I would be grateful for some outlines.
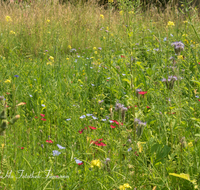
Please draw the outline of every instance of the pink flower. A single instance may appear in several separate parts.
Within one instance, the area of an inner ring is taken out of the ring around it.
[[[46,140],[47,143],[51,143],[52,145],[53,141],[51,140]]]
[[[21,149],[24,149],[24,147],[21,147]]]
[[[43,117],[45,117],[45,114],[39,114]]]
[[[150,109],[149,105],[148,107],[147,105],[147,109]]]
[[[116,126],[110,125],[111,128],[116,128]]]
[[[90,129],[95,130],[97,128],[90,126],[89,127]]]
[[[41,118],[42,121],[46,121],[46,119],[45,118]]]

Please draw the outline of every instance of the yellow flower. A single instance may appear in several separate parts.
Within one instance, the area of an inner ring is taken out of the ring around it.
[[[5,83],[11,83],[11,80],[7,79],[6,81],[5,79]]]
[[[187,19],[186,21],[183,21],[183,23],[188,23]]]
[[[184,34],[181,36],[185,37],[188,37],[188,34]]]
[[[186,38],[184,41],[188,44],[189,42]]]
[[[137,145],[138,145],[139,152],[141,153],[143,151],[143,147],[142,144],[146,144],[147,143],[143,142],[138,141]]]
[[[91,164],[92,169],[95,165],[96,166],[100,168],[101,168],[101,163],[99,159],[97,160],[93,160],[92,159]]]
[[[97,54],[97,51],[94,51],[95,54]]]
[[[96,47],[93,47],[93,50],[96,50]]]
[[[191,142],[189,142],[188,145],[188,147],[193,147],[193,143]]]
[[[127,13],[131,14],[134,14],[134,11],[130,11]]]
[[[170,21],[168,22],[168,26],[175,26],[174,22]]]
[[[5,145],[5,144],[1,144],[2,146],[3,149]]]
[[[10,33],[10,34],[14,34],[15,36],[15,32],[11,30]]]
[[[66,58],[66,60],[69,60],[69,58]]]
[[[105,108],[100,108],[100,110],[103,110]]]
[[[92,59],[95,57],[90,57]]]
[[[54,61],[54,57],[50,56],[49,58],[53,63]]]
[[[122,15],[123,15],[123,11],[120,11],[119,14]]]
[[[104,40],[107,38],[103,37]]]
[[[119,188],[121,190],[126,190],[126,188],[131,188],[132,190],[132,187],[127,183],[123,184],[125,185],[120,185]]]
[[[102,14],[100,14],[101,19],[104,19],[104,15]]]
[[[178,59],[183,60],[183,55],[176,56],[178,57]]]
[[[10,16],[6,16],[5,18],[7,22],[12,22],[12,20]]]
[[[52,65],[52,62],[47,62],[47,65]]]
[[[45,21],[48,23],[50,23],[50,20],[48,19]]]
[[[113,0],[108,0],[109,3],[113,3]]]
[[[71,49],[71,45],[68,45],[68,48]]]

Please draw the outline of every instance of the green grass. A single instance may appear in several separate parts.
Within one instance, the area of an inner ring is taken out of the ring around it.
[[[33,2],[27,3],[4,5],[0,5],[1,18],[0,23],[0,95],[6,99],[0,102],[7,104],[7,119],[10,123],[0,138],[2,146],[0,160],[1,164],[0,186],[4,189],[76,189],[80,190],[107,189],[128,189],[129,184],[133,189],[176,189],[187,190],[199,188],[200,176],[199,159],[200,155],[199,130],[200,125],[199,114],[199,70],[200,65],[198,11],[186,4],[182,7],[186,13],[168,7],[165,12],[158,14],[156,10],[152,8],[143,14],[138,5],[121,3],[120,10],[115,10],[111,3],[106,11],[94,4],[89,3],[84,5],[79,4],[75,7],[69,4],[60,6],[56,2],[47,4]],[[185,58],[177,57],[171,44],[176,41],[182,41],[185,46],[181,54]],[[170,76],[175,76],[179,79],[174,82],[173,88],[169,89],[162,79]],[[114,109],[118,102],[128,108],[124,118],[121,110]],[[16,115],[20,115],[20,119],[12,126],[11,119]],[[136,93],[137,89],[147,92],[144,96]],[[83,162],[82,166],[75,162],[75,158]],[[62,153],[56,156],[52,155],[55,150]],[[174,22],[174,26],[168,26],[169,21]],[[134,119],[138,119],[143,122],[139,124]],[[119,124],[109,122],[115,119]],[[169,59],[172,55],[176,63]],[[57,144],[61,145],[64,149],[59,149]],[[97,143],[90,143],[102,139]],[[85,114],[94,114],[89,117]],[[22,102],[26,103],[18,106]]]

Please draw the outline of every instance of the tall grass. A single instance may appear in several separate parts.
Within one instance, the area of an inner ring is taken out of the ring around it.
[[[127,189],[131,187],[138,189],[199,189],[199,117],[199,52],[198,11],[184,3],[182,7],[183,11],[169,7],[162,13],[158,13],[157,9],[152,7],[146,13],[142,12],[139,4],[126,4],[122,2],[117,11],[110,2],[106,10],[91,2],[77,5],[68,4],[62,5],[55,1],[44,2],[40,1],[28,3],[0,4],[0,81],[0,95],[4,96],[8,111],[7,116],[9,122],[16,115],[20,115],[20,119],[13,126],[9,125],[4,136],[0,138],[2,148],[0,160],[1,166],[0,186],[5,189]],[[176,55],[171,43],[176,41],[181,41],[186,45],[180,55]],[[178,78],[172,83],[162,82],[163,77],[167,79],[170,75]]]

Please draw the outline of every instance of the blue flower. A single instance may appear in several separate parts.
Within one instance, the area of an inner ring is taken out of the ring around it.
[[[65,147],[60,146],[62,145],[57,144],[58,148],[61,149],[65,149]]]
[[[82,119],[86,117],[87,116],[83,115],[79,118]]]
[[[20,76],[18,75],[14,75],[14,77],[18,78]]]
[[[57,151],[58,150],[53,150],[53,156],[58,156],[62,153],[61,152]]]
[[[167,37],[165,37],[163,41],[167,41]]]

